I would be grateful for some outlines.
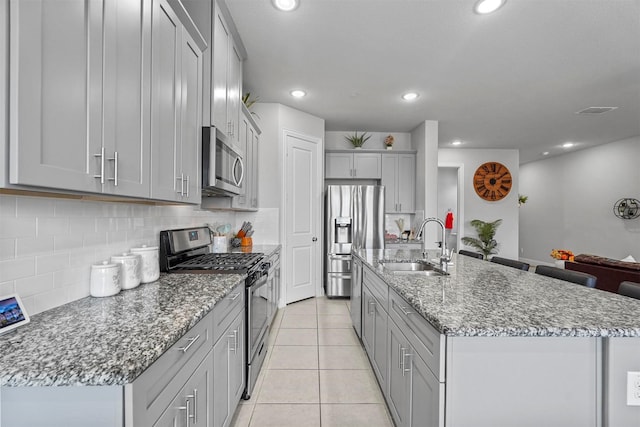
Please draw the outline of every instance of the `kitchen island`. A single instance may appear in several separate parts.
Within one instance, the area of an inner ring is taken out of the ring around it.
[[[627,406],[627,372],[640,371],[640,301],[464,256],[455,256],[446,276],[427,276],[419,273],[399,274],[386,270],[380,260],[421,260],[421,252],[414,250],[360,250],[353,253],[363,266],[362,283],[362,340],[397,425],[458,426],[604,426],[619,427],[640,425],[640,406]],[[436,252],[431,252],[428,258],[436,258]]]

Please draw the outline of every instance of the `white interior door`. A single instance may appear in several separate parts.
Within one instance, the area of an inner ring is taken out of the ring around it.
[[[291,132],[285,131],[284,137],[285,149],[285,178],[284,183],[285,209],[284,216],[286,274],[285,278],[286,288],[286,304],[315,296],[320,284],[320,243],[319,239],[321,228],[320,222],[322,189],[319,185],[320,140]]]

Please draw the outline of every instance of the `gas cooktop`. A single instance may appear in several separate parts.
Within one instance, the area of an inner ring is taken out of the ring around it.
[[[247,272],[252,267],[260,262],[264,255],[260,253],[210,253],[194,257],[178,264],[170,270],[174,272],[185,270],[205,270],[218,272],[241,273]]]

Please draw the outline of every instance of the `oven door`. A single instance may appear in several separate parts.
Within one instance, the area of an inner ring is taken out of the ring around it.
[[[247,287],[247,323],[248,363],[252,360],[257,350],[258,345],[268,325],[268,314],[269,304],[267,292],[267,275],[261,275],[256,281]]]

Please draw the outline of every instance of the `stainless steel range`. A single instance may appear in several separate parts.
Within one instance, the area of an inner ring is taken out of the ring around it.
[[[160,268],[162,272],[177,273],[222,274],[226,273],[247,274],[245,282],[245,358],[246,362],[244,399],[249,399],[267,351],[267,344],[269,331],[268,324],[268,302],[264,297],[270,263],[263,261],[264,257],[263,253],[210,253],[210,246],[212,242],[210,231],[207,227],[198,227],[175,230],[165,230],[160,232]]]

